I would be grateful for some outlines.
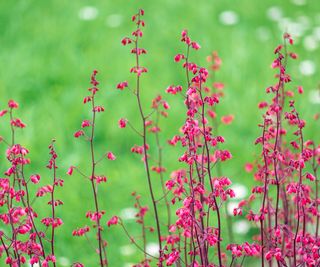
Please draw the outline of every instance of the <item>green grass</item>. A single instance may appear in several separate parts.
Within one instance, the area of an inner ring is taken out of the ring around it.
[[[132,205],[131,191],[137,191],[143,196],[142,201],[150,203],[145,176],[140,158],[130,153],[130,147],[141,140],[128,130],[120,130],[117,125],[119,117],[126,117],[137,126],[138,120],[137,106],[134,99],[128,93],[115,90],[116,84],[124,80],[133,81],[134,77],[129,74],[130,67],[134,65],[134,60],[127,47],[123,47],[120,42],[121,38],[131,33],[133,26],[130,20],[132,14],[140,7],[146,10],[145,18],[147,25],[142,43],[149,53],[141,61],[150,71],[142,80],[143,100],[146,106],[150,106],[150,100],[171,84],[186,84],[181,67],[173,62],[173,55],[184,50],[184,46],[179,41],[181,29],[187,28],[192,38],[200,43],[202,50],[192,53],[192,59],[202,65],[206,66],[205,57],[214,50],[218,51],[224,62],[216,78],[226,84],[226,95],[218,109],[221,115],[233,113],[236,119],[232,125],[220,128],[227,141],[225,147],[231,150],[234,159],[222,168],[225,175],[230,175],[234,182],[251,186],[254,179],[243,171],[243,165],[259,152],[252,144],[259,133],[257,124],[262,120],[256,104],[265,98],[264,89],[274,82],[274,73],[269,67],[272,61],[274,48],[281,40],[281,31],[276,23],[268,19],[266,12],[269,7],[276,5],[283,9],[283,15],[295,21],[304,16],[310,20],[310,25],[303,36],[296,38],[297,44],[293,50],[299,54],[299,61],[291,61],[289,71],[293,77],[293,83],[288,86],[295,92],[295,86],[302,84],[306,93],[298,97],[297,102],[303,116],[308,122],[306,132],[308,138],[318,139],[319,122],[312,121],[313,114],[319,111],[319,105],[309,103],[309,92],[318,86],[318,75],[304,76],[299,72],[299,62],[310,59],[319,67],[319,50],[305,51],[303,44],[304,36],[310,35],[315,27],[320,25],[320,7],[316,0],[304,6],[297,6],[288,1],[213,0],[184,1],[180,0],[146,1],[106,1],[22,0],[20,1],[0,1],[0,109],[4,108],[8,99],[12,98],[18,101],[21,107],[19,113],[28,126],[25,130],[19,131],[17,140],[30,149],[31,164],[26,173],[42,172],[43,183],[49,182],[50,176],[45,166],[49,158],[47,147],[53,137],[57,140],[59,175],[65,179],[65,186],[58,195],[66,203],[58,212],[66,224],[57,232],[57,258],[64,257],[71,261],[82,261],[88,266],[97,266],[97,259],[85,239],[71,237],[71,231],[76,227],[89,223],[85,218],[84,213],[93,207],[90,185],[79,176],[66,177],[65,173],[69,165],[76,165],[86,172],[88,166],[88,145],[73,138],[73,132],[78,129],[81,121],[89,116],[87,108],[81,104],[89,83],[90,74],[93,69],[99,69],[98,78],[101,82],[99,100],[106,108],[106,112],[98,117],[96,144],[100,153],[111,150],[117,155],[117,161],[103,163],[99,170],[110,178],[99,194],[102,205],[109,217]],[[105,233],[109,244],[110,266],[122,266],[126,263],[138,261],[142,257],[138,252],[128,257],[120,253],[121,248],[129,243],[120,228],[112,228]],[[170,116],[163,127],[163,140],[169,139],[177,131],[183,120],[184,108],[180,98],[167,95],[167,99],[171,106]],[[177,160],[181,151],[166,146],[165,164],[169,172],[182,166]],[[234,10],[239,16],[239,23],[230,26],[219,23],[219,14],[226,10]],[[99,13],[95,20],[88,21],[80,20],[78,14],[80,9],[88,5],[96,7]],[[114,28],[108,26],[105,20],[113,14],[118,14],[122,19],[121,24]],[[262,27],[268,31],[269,38],[263,41],[258,38],[256,30]],[[7,137],[6,119],[0,118],[0,135]],[[4,156],[5,147],[2,143],[0,167],[3,171],[7,166]],[[132,233],[139,234],[133,222],[129,220],[128,227]],[[48,214],[49,208],[37,203],[41,209],[40,215]],[[236,236],[240,241],[249,238],[246,236]],[[154,145],[154,140],[150,137],[149,143]],[[149,223],[154,223],[149,215]]]

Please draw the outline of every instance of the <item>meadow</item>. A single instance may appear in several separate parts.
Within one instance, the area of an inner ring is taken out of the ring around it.
[[[76,139],[73,135],[82,120],[87,119],[90,114],[82,103],[94,68],[99,71],[99,103],[105,106],[105,112],[97,118],[96,139],[97,153],[113,152],[118,159],[100,164],[98,171],[107,175],[109,181],[99,190],[99,200],[108,217],[115,215],[122,217],[131,235],[140,235],[135,223],[132,192],[139,192],[142,201],[151,207],[143,165],[140,157],[130,152],[131,147],[142,141],[129,129],[118,129],[118,119],[127,117],[133,125],[140,125],[137,103],[130,94],[116,89],[118,83],[124,80],[134,81],[134,76],[128,72],[134,64],[134,58],[121,43],[122,38],[132,32],[131,16],[139,8],[144,8],[146,25],[141,43],[149,52],[141,60],[149,71],[141,80],[142,102],[147,110],[156,95],[162,94],[171,107],[168,117],[162,127],[161,137],[165,153],[164,166],[168,169],[164,176],[169,178],[170,172],[184,166],[177,161],[183,151],[165,144],[167,140],[177,133],[184,120],[185,108],[181,100],[165,93],[166,88],[173,84],[185,84],[184,72],[172,59],[184,49],[180,41],[181,30],[187,29],[191,37],[199,42],[201,49],[191,53],[192,60],[205,67],[209,65],[205,58],[216,50],[222,60],[221,68],[214,79],[225,84],[225,95],[217,109],[218,116],[235,115],[231,125],[221,125],[218,132],[226,138],[224,147],[232,152],[233,158],[223,165],[223,175],[230,177],[240,196],[232,201],[237,202],[249,195],[254,182],[253,175],[245,171],[244,167],[247,162],[251,162],[260,151],[253,143],[259,135],[262,111],[257,108],[258,103],[266,99],[265,89],[274,82],[274,72],[270,67],[273,60],[273,49],[281,42],[284,31],[291,33],[295,41],[294,51],[299,55],[298,59],[290,63],[288,68],[293,78],[292,91],[299,85],[303,86],[305,92],[296,99],[296,106],[308,123],[305,128],[305,137],[319,142],[319,120],[314,120],[314,114],[320,112],[320,82],[317,74],[320,64],[319,48],[320,44],[320,4],[313,0],[254,1],[246,0],[184,1],[180,0],[144,1],[65,1],[61,0],[51,1],[0,1],[0,61],[2,65],[0,73],[0,110],[5,108],[9,99],[14,99],[21,105],[17,113],[27,125],[25,129],[17,131],[16,139],[30,150],[31,164],[28,168],[27,173],[41,173],[43,182],[50,179],[50,174],[46,167],[49,157],[47,148],[52,139],[56,139],[58,173],[65,181],[64,189],[57,191],[57,197],[64,201],[64,206],[57,210],[58,215],[64,219],[64,225],[57,230],[56,243],[56,254],[58,266],[67,266],[76,261],[84,262],[86,266],[97,266],[97,259],[86,239],[73,237],[71,232],[79,226],[87,224],[86,211],[91,209],[93,202],[89,185],[80,175],[66,176],[69,166],[75,165],[84,170],[90,167],[88,145]],[[109,243],[110,266],[129,266],[141,260],[141,254],[130,242],[120,227],[111,227],[104,233]],[[251,227],[244,218],[232,218],[235,239],[240,242],[250,239],[258,230]],[[7,118],[0,118],[0,136],[7,137],[10,133]],[[8,167],[5,157],[6,144],[0,142],[0,161],[1,171]],[[151,234],[146,249],[152,254],[157,249],[156,236]],[[34,206],[41,210],[40,217],[51,211],[39,201],[35,201]],[[146,217],[147,224],[154,225],[153,215]],[[150,136],[149,141],[151,148],[157,141]],[[161,188],[159,183],[154,194],[161,195]],[[222,232],[227,234],[226,224],[223,218]],[[164,209],[159,216],[166,216]]]

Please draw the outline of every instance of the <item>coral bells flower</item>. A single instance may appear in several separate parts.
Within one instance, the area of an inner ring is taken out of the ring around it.
[[[166,262],[166,266],[170,266],[174,264],[179,258],[180,255],[178,251],[172,251],[174,252],[170,253]]]
[[[107,158],[110,160],[115,160],[116,158],[116,157],[112,152],[108,152],[107,154]]]
[[[75,131],[74,136],[76,138],[80,138],[78,137],[84,136],[84,131],[80,130],[76,132]]]
[[[84,120],[81,125],[82,128],[89,127],[90,125],[90,121],[88,120]]]
[[[1,110],[0,113],[0,117],[4,116],[8,111],[9,110]]]
[[[306,176],[306,178],[310,180],[311,181],[315,181],[316,180],[315,176],[310,173],[307,173]]]
[[[124,45],[124,46],[128,44],[131,44],[132,43],[132,39],[127,37],[123,38],[121,41],[122,45]]]
[[[104,107],[100,106],[95,106],[93,110],[95,112],[101,112],[105,111]]]
[[[85,104],[91,101],[92,99],[92,97],[90,96],[88,96],[84,98],[83,103]]]
[[[78,230],[73,230],[72,235],[75,236],[82,236],[86,234],[86,233],[90,231],[90,227],[89,226],[85,226],[85,227],[77,229]]]
[[[191,42],[191,47],[196,50],[199,50],[201,48],[200,45],[196,42]]]
[[[112,225],[117,225],[118,223],[119,218],[117,216],[113,216],[107,223],[107,226],[110,227]]]
[[[41,197],[48,193],[51,193],[53,191],[53,187],[51,185],[48,185],[44,186],[38,189],[38,191],[36,195],[37,197]]]
[[[175,95],[176,93],[177,95],[177,93],[182,91],[182,86],[178,85],[180,86],[173,87],[175,86],[169,86],[166,90],[167,93]]]
[[[245,171],[249,173],[252,172],[253,168],[253,164],[251,163],[246,163],[245,166]]]
[[[128,87],[128,82],[126,81],[122,82],[121,82],[117,85],[117,89],[123,90],[124,88]]]
[[[40,175],[38,174],[33,174],[35,175],[31,175],[30,178],[31,182],[35,184],[39,183],[40,179]]]
[[[258,108],[261,109],[268,107],[268,103],[264,101],[262,103],[261,101],[258,105]]]
[[[178,54],[174,57],[174,61],[177,62],[179,62],[186,57],[182,54]]]
[[[73,174],[73,170],[76,168],[74,166],[70,166],[67,172],[67,175],[71,176]]]
[[[21,120],[17,118],[18,119],[12,119],[10,122],[11,125],[18,128],[24,128],[26,127],[26,123],[25,125]]]
[[[32,228],[32,226],[28,224],[24,224],[26,225],[21,225],[18,229],[18,233],[23,235],[29,232]]]
[[[232,122],[234,119],[234,115],[227,115],[222,117],[221,116],[221,121],[222,123],[227,125],[232,123]]]
[[[302,86],[298,86],[297,90],[298,88],[298,92],[299,94],[303,94],[304,90]]]
[[[13,100],[9,100],[8,105],[9,108],[13,109],[17,109],[19,107],[18,103]]]
[[[122,118],[121,118],[118,123],[120,129],[121,128],[125,128],[127,124],[127,120]]]

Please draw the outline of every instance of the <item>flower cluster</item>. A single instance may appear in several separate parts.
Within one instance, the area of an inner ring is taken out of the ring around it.
[[[38,174],[31,174],[28,178],[27,169],[31,162],[28,156],[29,150],[16,142],[16,130],[26,126],[21,119],[14,117],[14,112],[19,106],[17,102],[10,100],[8,103],[8,109],[0,111],[0,117],[9,114],[10,120],[11,137],[7,140],[1,136],[1,140],[7,145],[6,156],[10,167],[4,172],[4,177],[0,179],[0,204],[2,212],[0,218],[5,227],[0,232],[0,238],[1,242],[0,251],[0,257],[4,255],[6,264],[13,267],[21,266],[27,263],[31,265],[37,264],[42,267],[46,267],[50,265],[56,266],[55,245],[55,233],[56,229],[63,224],[62,219],[56,216],[55,211],[57,206],[63,205],[62,201],[55,198],[55,188],[63,186],[63,180],[57,177],[57,166],[56,162],[57,156],[54,145],[54,141],[49,145],[50,155],[51,156],[47,167],[52,170],[52,182],[46,185],[39,187],[34,194],[30,187],[39,184],[42,177]],[[39,219],[37,214],[32,205],[38,198],[47,198],[47,194],[51,197],[47,203],[51,208],[51,216]]]
[[[305,136],[306,122],[299,113],[294,99],[295,91],[300,95],[304,92],[303,86],[292,86],[292,78],[287,69],[289,59],[297,60],[297,55],[289,50],[294,40],[286,32],[283,37],[283,43],[274,49],[275,58],[271,65],[275,72],[276,83],[265,89],[272,101],[261,101],[258,105],[259,110],[263,110],[262,122],[259,126],[262,134],[254,141],[261,151],[253,163],[246,163],[244,170],[254,175],[254,185],[248,199],[242,199],[233,210],[233,216],[228,213],[228,201],[238,196],[232,186],[232,179],[225,175],[224,162],[232,160],[232,153],[224,147],[227,141],[220,133],[220,127],[230,127],[235,118],[234,114],[221,114],[218,108],[225,94],[225,84],[215,79],[223,61],[215,51],[207,59],[210,65],[208,69],[191,60],[191,53],[200,49],[200,45],[191,38],[187,30],[183,30],[180,39],[186,50],[175,55],[173,61],[182,66],[186,79],[178,84],[168,86],[165,91],[168,98],[180,98],[184,109],[184,120],[178,133],[165,143],[162,139],[163,122],[169,115],[170,104],[162,95],[158,94],[153,98],[149,107],[144,107],[142,99],[143,87],[142,78],[149,70],[141,64],[141,58],[148,53],[140,44],[145,25],[143,9],[139,9],[132,18],[135,28],[130,37],[124,37],[120,43],[131,48],[135,63],[130,69],[134,82],[124,81],[115,86],[119,93],[131,92],[136,103],[140,121],[138,127],[128,118],[121,118],[118,122],[119,128],[128,128],[136,134],[137,139],[131,148],[132,155],[139,158],[145,173],[145,186],[150,198],[146,204],[142,203],[141,196],[134,192],[135,221],[139,234],[131,236],[122,216],[109,215],[104,209],[99,189],[108,182],[107,176],[98,172],[97,166],[103,161],[109,163],[118,157],[110,150],[97,157],[96,148],[97,115],[105,111],[104,105],[97,105],[98,84],[96,70],[92,72],[88,93],[83,99],[83,104],[89,107],[91,117],[83,120],[73,135],[77,141],[84,140],[88,146],[88,166],[83,168],[75,164],[69,167],[65,175],[80,175],[89,186],[93,207],[85,213],[87,223],[74,229],[70,234],[76,238],[85,238],[97,254],[95,266],[109,266],[109,255],[105,232],[117,225],[141,253],[141,257],[134,266],[139,267],[162,266],[209,267],[243,267],[246,258],[253,257],[253,262],[262,266],[316,267],[320,265],[319,210],[319,187],[317,173],[320,162],[320,147],[315,140],[308,140]],[[58,173],[58,158],[55,139],[50,143],[47,167],[50,172],[50,182],[43,179],[39,171],[27,174],[30,165],[29,150],[17,141],[16,133],[27,126],[20,118],[14,117],[19,104],[11,99],[6,109],[0,111],[1,119],[9,116],[8,128],[11,134],[8,138],[0,137],[0,142],[6,146],[5,161],[1,166],[7,165],[0,176],[0,221],[2,225],[0,231],[0,257],[7,266],[18,267],[27,265],[44,267],[57,266],[56,251],[56,234],[64,222],[59,216],[59,210],[64,203],[56,197],[56,191],[65,185]],[[233,217],[244,217],[253,225],[256,234],[249,240],[238,243],[232,232]],[[166,146],[181,152],[177,157],[178,169],[168,171],[163,159],[167,153]],[[40,218],[33,205],[35,201],[42,201],[50,208],[45,217]],[[157,240],[157,253],[149,252],[147,246],[149,240]],[[84,263],[74,262],[72,267],[84,267]]]
[[[261,265],[266,261],[270,263],[276,262],[278,266],[316,266],[320,263],[318,247],[319,243],[318,235],[319,213],[318,184],[316,174],[319,162],[319,150],[312,140],[305,141],[303,131],[306,123],[300,116],[295,107],[294,93],[286,88],[293,78],[287,73],[288,58],[297,59],[296,53],[288,52],[288,44],[292,45],[293,41],[290,35],[286,33],[283,38],[285,44],[277,46],[274,52],[276,56],[271,67],[279,71],[276,75],[277,83],[265,89],[268,94],[273,94],[271,103],[263,102],[259,103],[258,108],[267,110],[263,116],[263,123],[259,125],[262,130],[262,135],[256,139],[255,143],[262,146],[261,161],[256,161],[256,170],[254,174],[255,180],[261,183],[261,186],[255,186],[252,190],[252,194],[246,204],[235,209],[234,214],[241,215],[243,207],[249,207],[247,218],[259,225],[260,231],[259,241],[261,242]],[[261,199],[260,209],[255,212],[250,206],[255,199]],[[303,93],[302,87],[298,85],[297,90],[299,94]],[[252,171],[254,165],[248,165],[248,172]],[[312,172],[308,172],[308,164]]]
[[[96,167],[104,158],[112,161],[116,159],[116,157],[111,151],[107,152],[98,159],[96,159],[95,146],[94,142],[96,126],[96,114],[102,112],[105,110],[103,106],[96,104],[96,94],[100,91],[98,87],[99,83],[96,78],[98,71],[94,70],[91,76],[90,84],[93,86],[88,89],[89,95],[84,98],[83,103],[86,104],[91,103],[91,112],[92,116],[90,120],[84,120],[81,124],[81,130],[79,130],[74,133],[74,137],[77,138],[83,136],[89,144],[90,156],[90,173],[86,174],[77,167],[71,165],[67,172],[68,175],[72,175],[74,170],[75,170],[83,177],[90,182],[94,207],[94,211],[88,211],[86,214],[86,218],[90,219],[93,228],[96,233],[96,237],[98,245],[97,251],[99,258],[100,266],[108,266],[108,262],[106,249],[107,243],[102,234],[104,228],[101,221],[106,212],[100,209],[100,205],[98,197],[98,188],[101,183],[106,183],[108,178],[104,175],[98,175],[96,172]],[[72,233],[73,236],[82,236],[87,235],[91,229],[87,224],[86,226],[76,229]],[[116,217],[112,217],[106,224],[109,226],[117,223]],[[79,266],[83,266],[78,262],[73,264],[74,267]]]

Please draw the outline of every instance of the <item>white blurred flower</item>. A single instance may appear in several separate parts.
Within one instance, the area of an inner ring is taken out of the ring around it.
[[[318,47],[318,43],[316,39],[315,39],[313,35],[309,35],[305,37],[303,41],[304,48],[309,51],[313,51],[317,49]]]
[[[96,7],[90,6],[86,6],[82,8],[81,8],[78,15],[81,20],[92,20],[96,19],[96,18],[98,14],[98,9]]]
[[[270,39],[271,35],[271,33],[269,29],[265,27],[258,27],[256,31],[256,32],[258,39],[262,41],[266,41]]]
[[[126,263],[122,266],[125,267],[131,267],[135,265],[134,263]]]
[[[219,20],[222,24],[227,25],[234,25],[238,23],[239,21],[239,17],[237,13],[233,11],[229,10],[227,10],[220,13],[219,18]]]
[[[31,267],[40,267],[39,263],[36,263],[32,265],[30,264],[28,265]]]
[[[59,259],[58,257],[58,261],[61,265],[62,266],[70,266],[70,260],[68,258],[64,257],[60,257]]]
[[[274,21],[278,21],[282,18],[283,14],[282,9],[280,7],[276,6],[270,6],[272,7],[268,8],[267,13],[268,14],[266,14],[269,19]]]
[[[248,221],[244,220],[238,220],[240,221],[235,221],[233,224],[233,232],[237,234],[247,234],[250,229],[250,223],[249,225]]]
[[[314,62],[310,60],[304,60],[306,61],[302,61],[299,66],[299,69],[302,75],[309,76],[313,75],[315,72],[316,67]]]
[[[310,28],[311,24],[311,22],[310,17],[306,16],[300,16],[297,18],[297,22],[301,24],[304,28],[305,29],[306,29]]]
[[[235,193],[235,197],[232,199],[242,199],[247,196],[248,191],[246,186],[245,186],[241,184],[233,184],[231,187],[231,189],[233,189]]]
[[[314,104],[320,104],[320,91],[318,90],[311,90],[309,94],[309,101]]]
[[[135,248],[131,245],[128,245],[120,247],[120,253],[125,256],[129,256],[134,254],[135,252]]]
[[[292,3],[299,6],[305,5],[307,1],[305,0],[291,0]]]
[[[233,216],[233,210],[238,207],[238,204],[240,203],[233,201],[229,201],[227,204],[227,211],[230,216]]]
[[[318,41],[320,41],[320,26],[318,26],[313,29],[313,33],[312,33],[314,38]]]
[[[318,13],[314,15],[314,21],[319,24],[320,22],[320,13]]]
[[[146,252],[151,255],[156,257],[157,256],[159,255],[159,245],[156,243],[148,243],[146,246]]]
[[[292,22],[292,20],[291,19],[287,17],[282,17],[284,18],[280,18],[278,21],[278,27],[282,32],[284,31],[288,31],[287,29],[289,24],[293,23]]]
[[[283,18],[279,20],[278,25],[279,29],[283,32],[288,32],[294,36],[302,36],[307,28],[306,27],[304,24],[297,22],[292,21],[290,18]]]
[[[137,210],[134,208],[126,208],[121,210],[120,215],[121,219],[126,220],[131,220],[136,218],[135,215],[137,214]]]
[[[121,15],[117,14],[112,14],[108,16],[106,20],[106,25],[112,28],[115,28],[120,26],[123,20],[123,17]]]

